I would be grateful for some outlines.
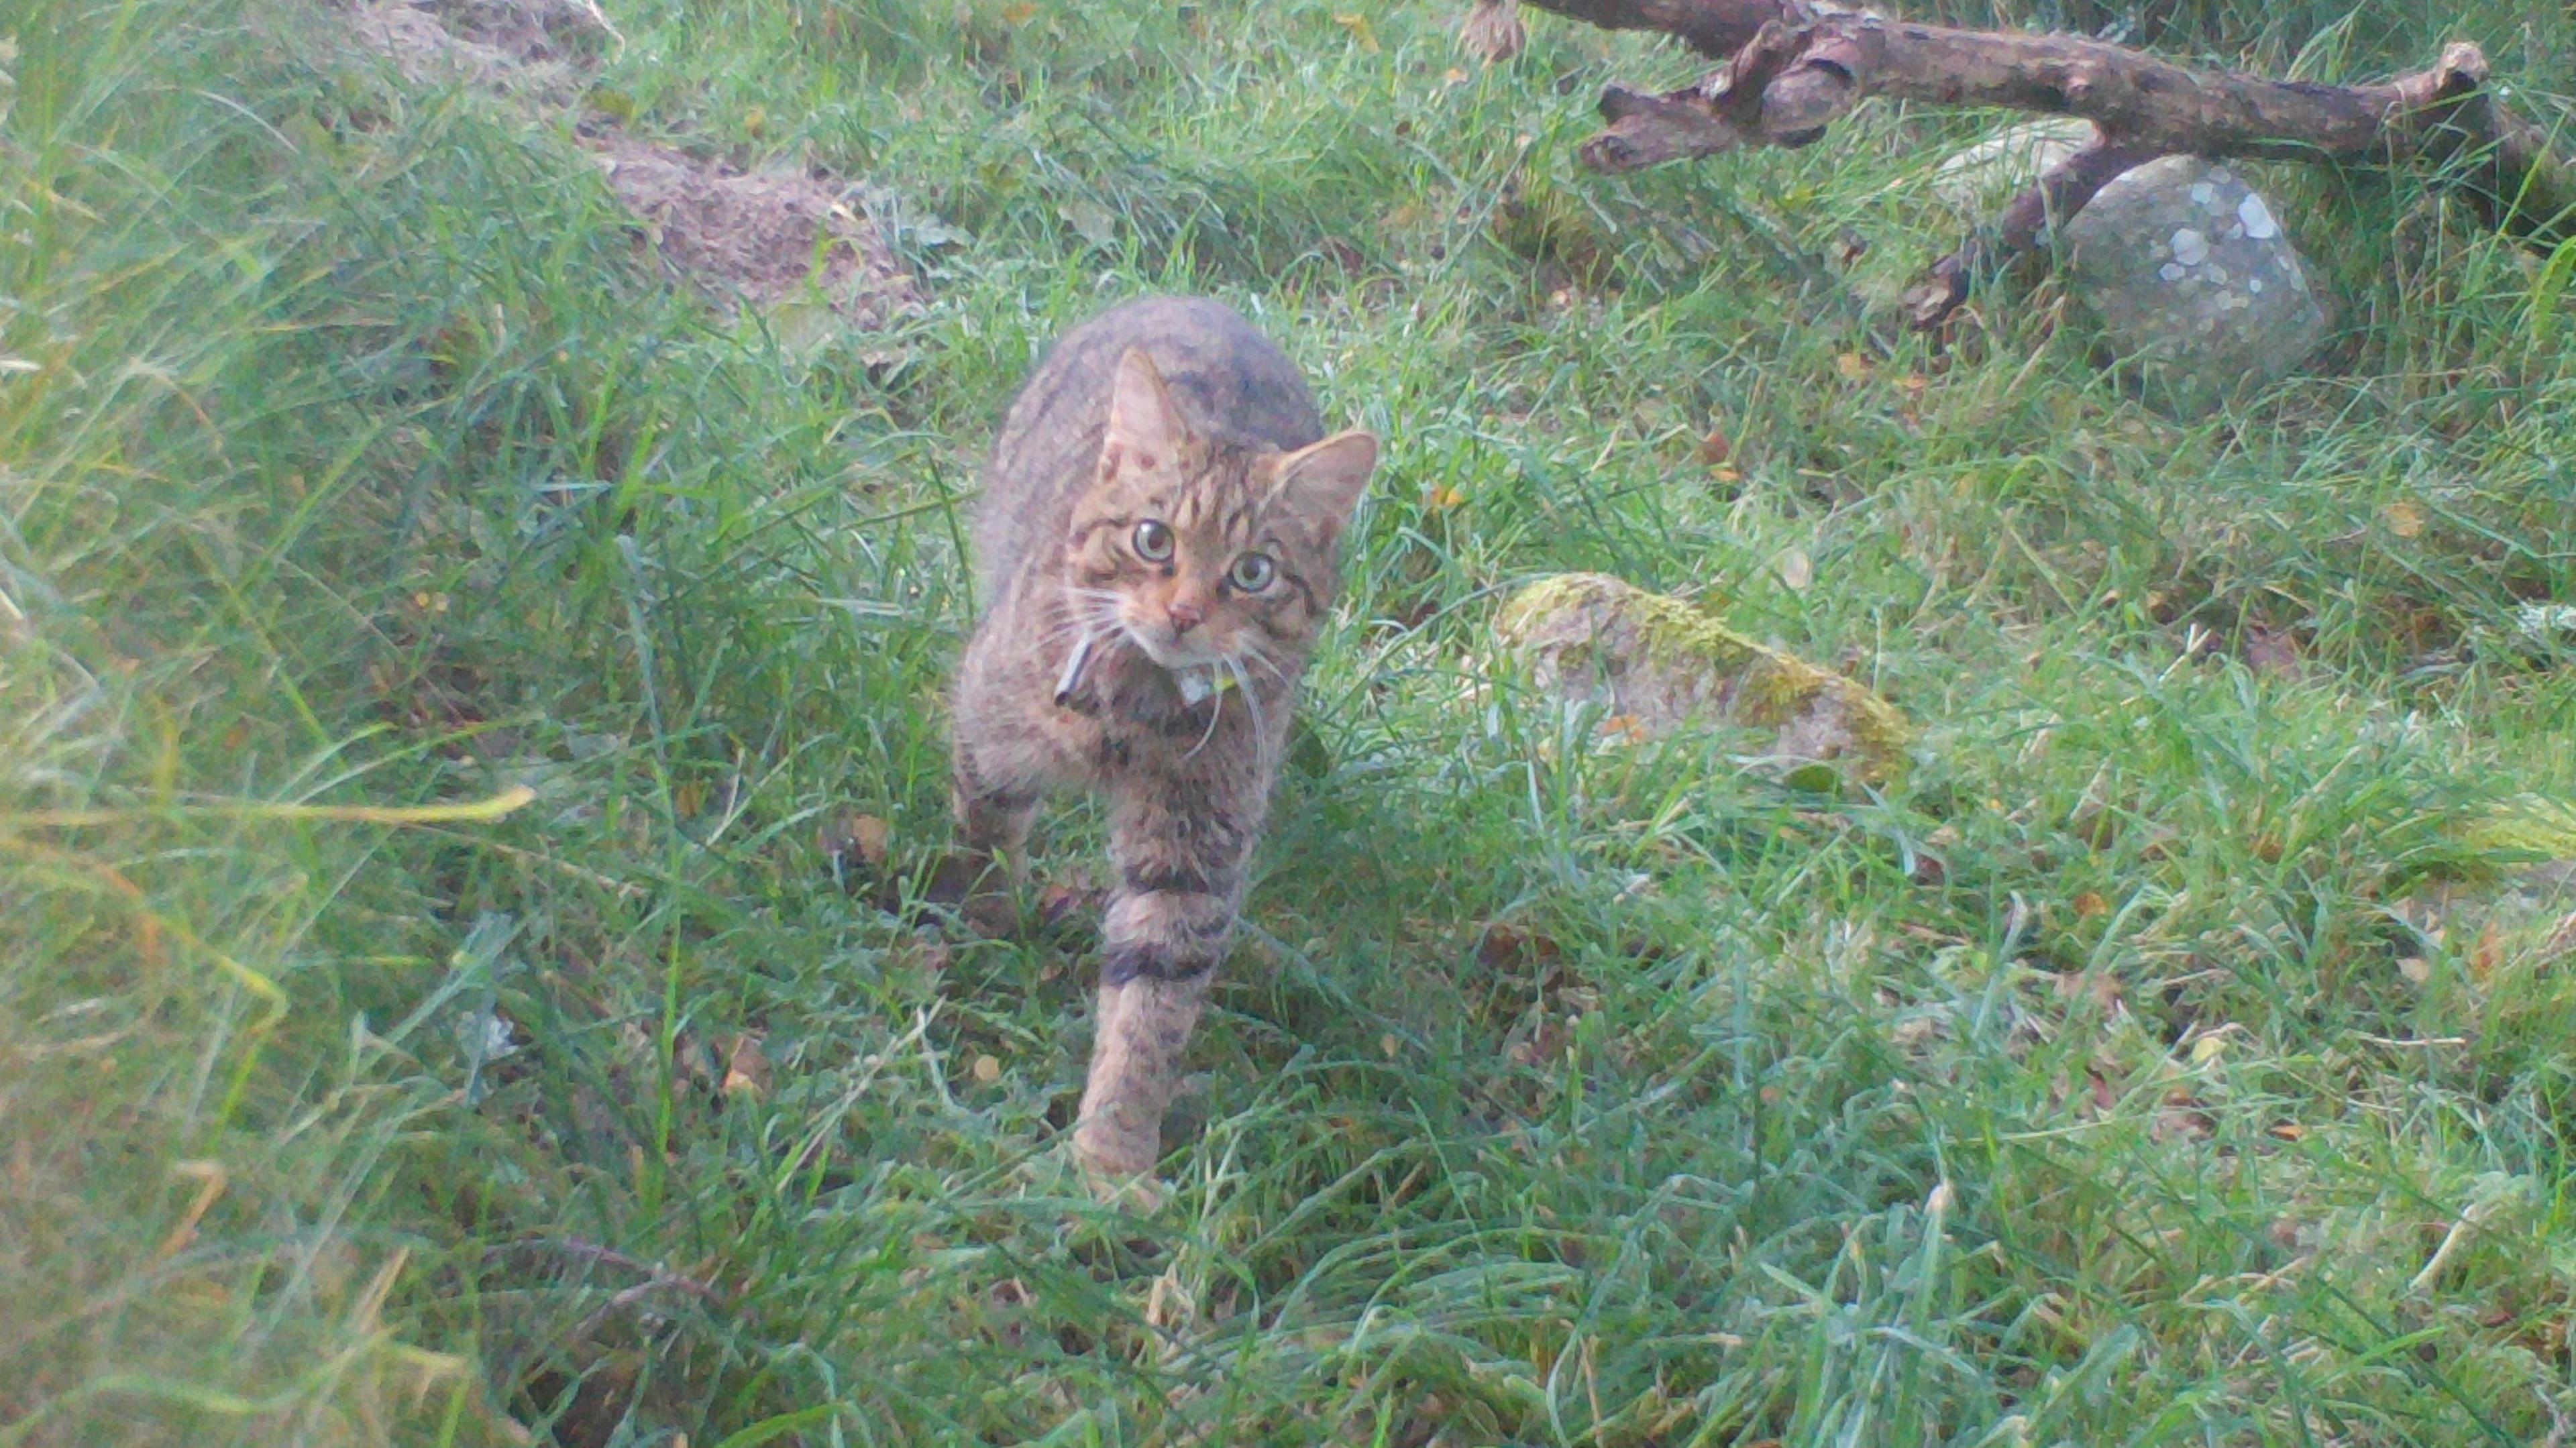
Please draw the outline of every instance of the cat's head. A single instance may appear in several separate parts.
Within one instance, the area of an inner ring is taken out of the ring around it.
[[[1378,458],[1378,442],[1368,433],[1350,430],[1288,453],[1202,436],[1191,429],[1146,353],[1130,348],[1119,363],[1093,486],[1076,506],[1067,558],[1067,582],[1077,614],[1105,638],[1122,634],[1166,670],[1235,665],[1249,677],[1265,663],[1274,671],[1305,657],[1338,584],[1338,549],[1343,532]]]

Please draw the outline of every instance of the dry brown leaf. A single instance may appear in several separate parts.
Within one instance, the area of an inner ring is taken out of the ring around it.
[[[1528,1037],[1512,1042],[1506,1049],[1507,1058],[1521,1066],[1536,1066],[1553,1061],[1562,1055],[1567,1044],[1571,1039],[1571,1031],[1564,1022],[1551,1018],[1542,1020],[1535,1032]]]
[[[2168,1106],[2158,1112],[2150,1128],[2151,1138],[2160,1143],[2181,1140],[2206,1139],[2212,1134],[2214,1123],[2206,1114],[2188,1107]]]
[[[746,1031],[734,1037],[727,1053],[727,1063],[720,1090],[726,1096],[763,1094],[769,1090],[772,1078],[771,1067],[766,1057],[761,1035]]]
[[[1050,884],[1041,893],[1039,905],[1040,920],[1045,927],[1053,928],[1072,916],[1095,906],[1099,899],[1099,891],[1086,876],[1078,876],[1072,880]]]
[[[2097,891],[2086,891],[2079,894],[2072,903],[2078,919],[2089,919],[2107,913],[2109,907],[2104,896]]]
[[[2276,631],[2255,626],[2247,629],[2243,639],[2242,654],[2247,667],[2260,674],[2283,676],[2297,674],[2301,665],[2301,653],[2296,637],[2288,631]]]
[[[1460,43],[1488,65],[1505,62],[1519,54],[1526,44],[1526,30],[1513,0],[1477,0],[1460,28]]]
[[[1545,966],[1555,963],[1562,955],[1562,949],[1550,936],[1505,923],[1497,923],[1489,926],[1477,948],[1478,963],[1488,969],[1499,971],[1521,966]]]
[[[1698,443],[1697,456],[1704,465],[1715,468],[1730,462],[1733,450],[1731,439],[1721,427],[1712,426]]]
[[[2498,923],[2491,919],[2484,926],[2471,949],[2468,960],[2468,965],[2473,979],[2483,984],[2502,960],[2502,935]]]
[[[971,1072],[978,1082],[989,1085],[998,1081],[1001,1075],[1001,1064],[995,1056],[984,1054],[976,1057],[971,1066]]]
[[[882,818],[844,810],[819,830],[818,846],[826,855],[839,857],[843,863],[858,863],[873,867],[882,866],[889,856],[890,826]]]
[[[2087,997],[2106,1015],[2117,1013],[2122,997],[2120,985],[2116,978],[2107,973],[2088,973],[2081,970],[2056,973],[2053,983],[2054,992],[2059,999],[2070,1001]]]
[[[2400,538],[2411,539],[2422,533],[2425,520],[2421,507],[2410,501],[2400,500],[2384,506],[2380,514],[2393,533]]]

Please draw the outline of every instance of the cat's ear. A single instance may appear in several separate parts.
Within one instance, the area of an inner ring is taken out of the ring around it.
[[[1284,456],[1278,461],[1274,494],[1309,516],[1323,520],[1336,534],[1351,514],[1379,459],[1379,442],[1373,434],[1356,430],[1342,432]]]
[[[1167,463],[1180,452],[1187,437],[1186,425],[1169,390],[1150,358],[1141,348],[1130,348],[1122,354],[1113,382],[1103,458],[1105,472],[1127,461],[1147,472]]]

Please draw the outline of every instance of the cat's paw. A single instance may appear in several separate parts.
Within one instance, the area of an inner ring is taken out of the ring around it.
[[[1150,1171],[1128,1175],[1084,1164],[1081,1169],[1085,1183],[1095,1201],[1104,1206],[1142,1217],[1154,1216],[1169,1197],[1168,1188]]]
[[[1014,1175],[1034,1195],[1061,1197],[1085,1195],[1096,1203],[1141,1217],[1153,1215],[1168,1198],[1169,1192],[1149,1168],[1140,1172],[1122,1172],[1089,1158],[1069,1140],[1022,1161]]]
[[[1161,1205],[1166,1193],[1154,1173],[1159,1158],[1158,1139],[1152,1134],[1121,1133],[1098,1121],[1089,1121],[1078,1127],[1061,1149],[1080,1174],[1095,1202],[1148,1216]]]

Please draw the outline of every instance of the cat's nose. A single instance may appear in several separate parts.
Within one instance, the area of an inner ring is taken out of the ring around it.
[[[1167,614],[1176,633],[1185,633],[1205,620],[1204,607],[1193,601],[1176,598],[1167,606]]]

